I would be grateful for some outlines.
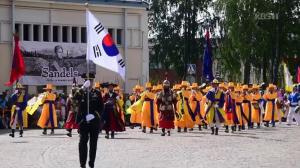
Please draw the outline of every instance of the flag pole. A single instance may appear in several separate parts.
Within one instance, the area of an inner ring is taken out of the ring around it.
[[[89,93],[90,91],[88,87],[87,94],[87,114],[89,115],[90,111],[89,100],[90,102],[89,98],[90,100],[89,95]],[[89,61],[90,60],[86,59],[87,68],[87,72],[88,80],[90,80],[89,77],[90,79],[89,74],[90,73],[89,66]],[[88,43],[88,28],[86,28],[86,40],[87,38],[86,42]],[[88,0],[85,4],[86,10],[86,14],[88,10]],[[88,19],[86,16],[86,24],[88,21],[87,19]],[[88,56],[87,54],[87,50],[86,53],[86,57]],[[88,27],[88,24],[87,25]]]

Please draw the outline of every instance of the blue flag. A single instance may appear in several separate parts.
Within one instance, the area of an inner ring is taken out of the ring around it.
[[[214,79],[213,75],[212,66],[212,54],[210,41],[209,32],[207,31],[205,36],[206,40],[206,45],[204,53],[203,64],[203,78],[206,82],[210,82]]]

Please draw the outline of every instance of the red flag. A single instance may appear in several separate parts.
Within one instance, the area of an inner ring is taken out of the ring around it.
[[[298,66],[297,77],[297,82],[300,83],[300,66]]]
[[[22,76],[24,75],[25,71],[25,65],[22,53],[21,52],[19,45],[19,37],[15,35],[14,37],[15,45],[13,59],[11,73],[9,82],[5,83],[5,85],[10,86],[17,80]]]

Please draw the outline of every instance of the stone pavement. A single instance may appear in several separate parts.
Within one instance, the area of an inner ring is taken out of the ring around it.
[[[126,132],[117,134],[116,139],[105,140],[103,133],[99,137],[96,164],[96,168],[183,168],[256,168],[260,167],[267,168],[295,168],[300,167],[300,128],[295,125],[289,126],[282,124],[275,128],[262,128],[258,130],[246,130],[242,132],[231,134],[232,133],[225,134],[223,128],[218,136],[214,136],[210,135],[210,130],[205,130],[201,132],[197,130],[187,133],[176,133],[173,129],[171,137],[161,137],[159,133],[151,134],[145,134],[136,128],[132,130],[128,128]],[[79,167],[78,156],[78,135],[74,132],[72,138],[67,137],[64,129],[56,130],[56,135],[49,135],[45,136],[41,135],[42,130],[26,130],[23,138],[17,137],[13,139],[8,136],[8,130],[0,130],[0,168],[74,168]]]

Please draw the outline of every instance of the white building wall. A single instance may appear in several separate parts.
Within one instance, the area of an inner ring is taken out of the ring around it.
[[[144,84],[149,78],[149,62],[148,37],[148,13],[145,8],[138,8],[123,6],[113,6],[113,7],[97,5],[94,5],[89,7],[92,12],[99,18],[106,28],[111,28],[115,29],[115,35],[117,29],[122,29],[124,35],[124,8],[126,8],[127,14],[126,22],[127,26],[127,39],[123,39],[122,45],[118,45],[119,50],[122,54],[127,56],[128,61],[127,70],[126,92],[130,92],[132,87],[137,83]],[[26,2],[26,0],[15,0],[15,22],[19,24],[31,24],[30,28],[31,34],[29,38],[33,41],[33,25],[50,25],[50,35],[53,31],[51,25],[58,25],[60,32],[59,41],[62,41],[61,32],[62,31],[61,26],[66,26],[85,27],[85,6],[80,4],[65,3],[57,4],[50,1],[46,4],[45,1],[38,1]],[[11,0],[1,0],[0,3],[0,76],[0,92],[8,88],[3,85],[9,80],[12,57],[12,47],[11,8]],[[111,81],[119,83],[123,87],[124,83],[117,75],[97,66],[97,71],[96,80],[103,82],[106,81]],[[29,86],[29,92],[35,92],[36,88],[33,86]],[[124,41],[126,40],[127,44],[127,52],[125,55]],[[23,29],[20,29],[19,33],[22,41]],[[78,40],[80,40],[80,31],[78,31]],[[44,33],[40,30],[40,36]],[[52,34],[50,37],[50,41],[52,41]],[[42,41],[41,37],[38,41]]]

